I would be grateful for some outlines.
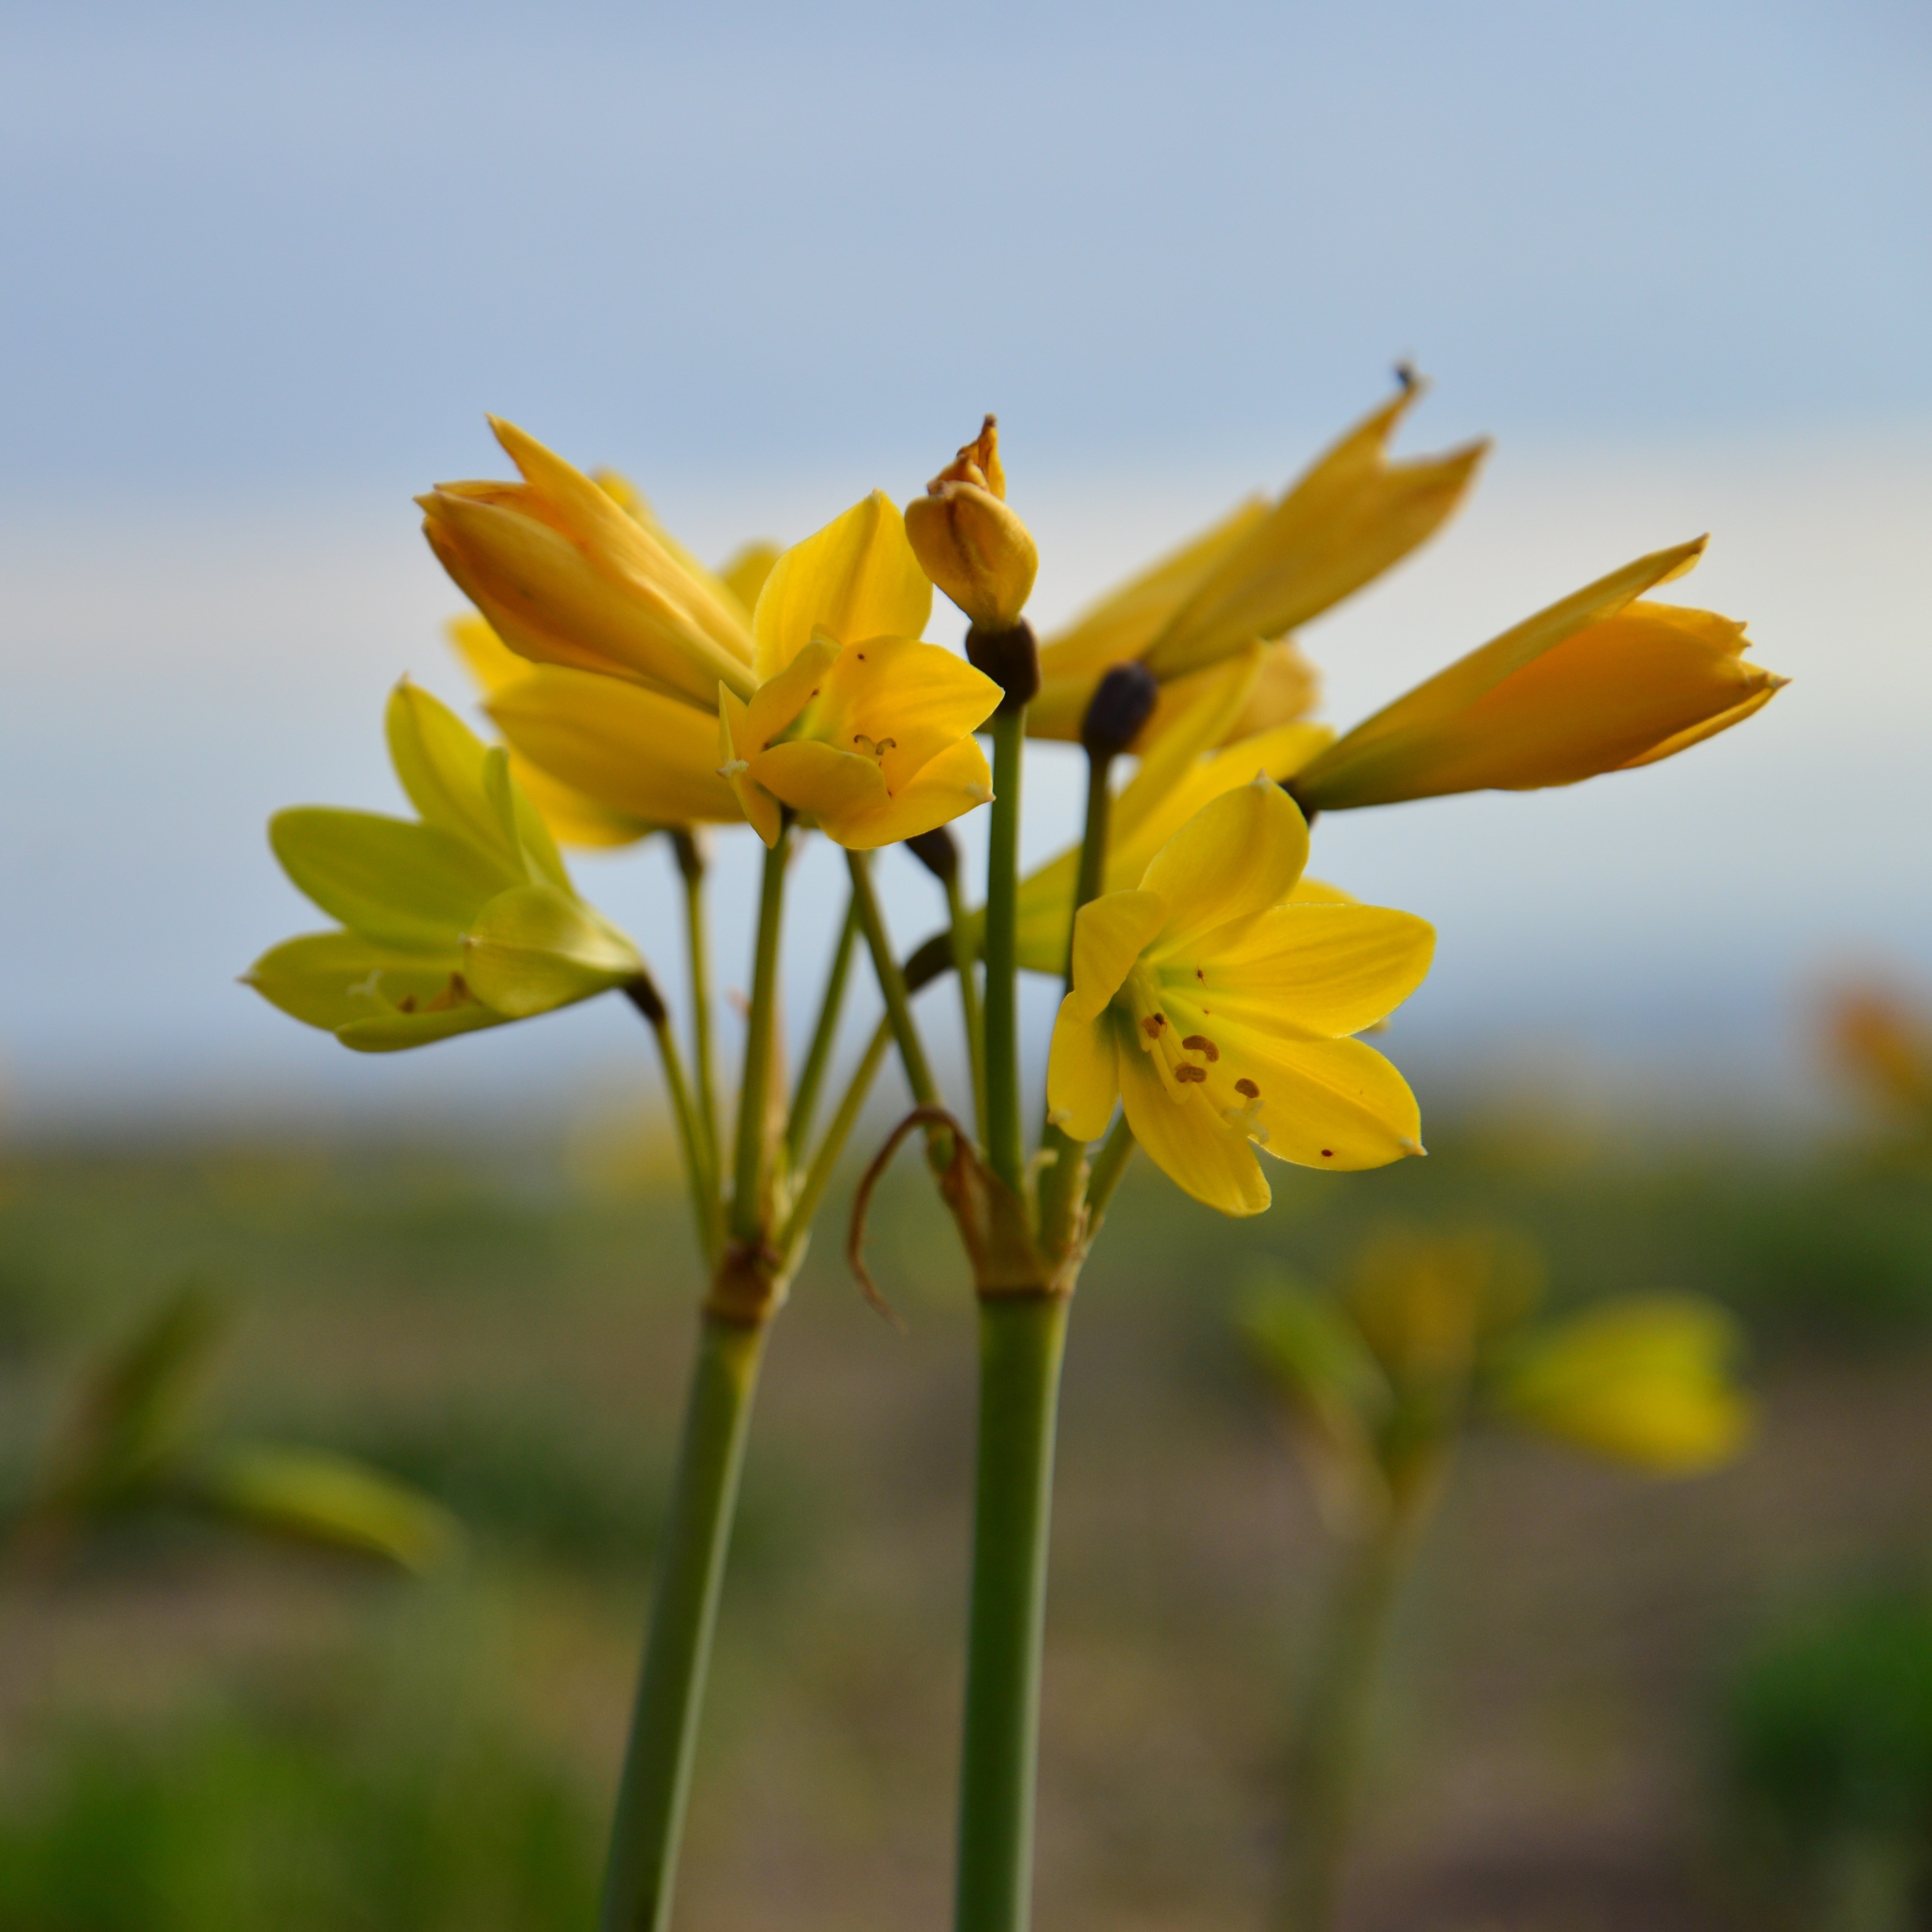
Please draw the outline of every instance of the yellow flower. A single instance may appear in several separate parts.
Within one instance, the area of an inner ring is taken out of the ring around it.
[[[926,495],[908,502],[904,514],[906,534],[922,568],[941,590],[984,632],[1001,633],[1017,626],[1037,573],[1039,554],[1030,532],[1006,503],[1004,474],[998,455],[996,418],[988,414],[976,440],[958,451],[954,461],[928,484]]]
[[[1232,1215],[1260,1212],[1271,1198],[1249,1143],[1297,1164],[1338,1170],[1373,1167],[1421,1150],[1415,1100],[1392,1065],[1349,1036],[1382,1020],[1422,980],[1432,950],[1432,929],[1409,914],[1349,904],[1290,902],[1307,855],[1306,827],[1292,800],[1266,776],[1213,800],[1160,849],[1133,890],[1112,892],[1082,908],[1075,921],[1071,984],[1054,1029],[1048,1077],[1048,1106],[1071,1138],[1090,1142],[1106,1130],[1118,1099],[1138,1142],[1179,1186]]]
[[[778,559],[761,590],[754,620],[755,686],[748,703],[722,682],[717,691],[716,754],[744,814],[769,845],[776,843],[784,806],[814,822],[839,844],[868,850],[928,832],[991,799],[990,772],[971,733],[998,705],[1000,688],[953,653],[918,640],[931,613],[931,586],[910,546],[899,512],[877,491]]]
[[[421,499],[426,535],[438,558],[511,650],[536,662],[562,665],[624,679],[710,710],[721,681],[745,696],[752,689],[751,638],[742,605],[729,589],[649,518],[628,512],[611,494],[512,424],[492,418],[492,428],[521,473],[521,482],[474,482],[440,484]]]
[[[1168,689],[1164,696],[1177,699],[1167,727],[1151,744],[1138,769],[1112,804],[1103,891],[1121,890],[1135,886],[1156,854],[1210,800],[1249,783],[1258,770],[1279,781],[1296,772],[1327,745],[1334,735],[1327,726],[1297,722],[1234,736],[1246,701],[1251,667],[1244,658],[1231,658]],[[1075,846],[1026,878],[1018,887],[1016,939],[1018,964],[1028,970],[1060,975],[1066,970],[1080,854]],[[1346,896],[1304,877],[1291,896],[1298,901],[1342,902]]]
[[[244,980],[282,1010],[361,1051],[396,1051],[533,1015],[620,986],[644,983],[644,965],[630,941],[578,897],[541,816],[511,776],[505,750],[485,747],[447,708],[406,682],[392,694],[386,722],[396,775],[420,817],[414,821],[365,812],[303,807],[279,813],[271,822],[271,844],[291,880],[341,927],[284,942],[257,960]]]
[[[1925,1015],[1895,994],[1875,986],[1844,989],[1834,998],[1826,1016],[1828,1043],[1838,1065],[1888,1111],[1922,1126],[1932,1120],[1932,1031]]]
[[[1075,739],[1096,682],[1109,664],[1132,658],[1144,662],[1165,682],[1184,678],[1266,639],[1278,639],[1359,589],[1424,541],[1458,504],[1487,445],[1479,442],[1432,458],[1391,464],[1385,446],[1418,390],[1408,382],[1399,394],[1348,434],[1274,505],[1253,498],[1183,549],[1115,591],[1041,648],[1042,688],[1028,711],[1028,731],[1041,736]],[[1298,717],[1312,699],[1312,673],[1289,644],[1276,643],[1266,653],[1252,715],[1238,722],[1246,732]],[[1143,734],[1150,743],[1165,722],[1157,712]]]
[[[1754,1420],[1749,1400],[1735,1385],[1728,1371],[1742,1344],[1735,1320],[1715,1304],[1694,1296],[1654,1294],[1620,1297],[1569,1319],[1529,1341],[1502,1379],[1495,1400],[1505,1414],[1573,1444],[1658,1474],[1688,1474],[1717,1466],[1733,1458],[1748,1438]]]
[[[1669,757],[1749,717],[1788,681],[1744,662],[1744,626],[1709,612],[1636,600],[1646,590],[1692,568],[1705,547],[1701,539],[1642,557],[1534,616],[1450,666],[1341,738],[1294,776],[1293,791],[1308,811],[1344,809],[1486,788],[1523,790],[1564,784]]]

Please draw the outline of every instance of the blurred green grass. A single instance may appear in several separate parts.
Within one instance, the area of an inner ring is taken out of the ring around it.
[[[1566,1923],[1697,1924],[1714,1686],[1765,1607],[1864,1562],[1922,1565],[1932,1501],[1922,1421],[1932,1384],[1932,1185],[1859,1150],[1603,1143],[1506,1120],[1436,1132],[1431,1159],[1377,1175],[1311,1178],[1274,1167],[1275,1211],[1244,1225],[1195,1208],[1143,1169],[1130,1177],[1082,1288],[1069,1365],[1049,1654],[1040,1916],[1058,1927],[1245,1928],[1258,1918],[1273,1856],[1272,1783],[1302,1625],[1328,1553],[1270,1407],[1228,1325],[1247,1269],[1266,1256],[1321,1280],[1388,1220],[1513,1222],[1546,1250],[1559,1302],[1636,1286],[1702,1289],[1739,1310],[1754,1336],[1767,1429],[1748,1462],[1710,1480],[1657,1487],[1498,1436],[1473,1442],[1400,1628],[1355,1924]],[[227,1425],[368,1456],[449,1503],[472,1532],[465,1571],[422,1587],[345,1560],[256,1550],[202,1528],[100,1544],[53,1590],[0,1610],[0,1928],[586,1924],[692,1328],[696,1268],[676,1192],[588,1176],[566,1144],[350,1143],[80,1146],[16,1151],[0,1194],[0,1494],[14,1495],[79,1364],[169,1279],[188,1269],[224,1285],[244,1311],[214,1401]],[[836,1204],[776,1336],[748,1472],[692,1824],[684,1922],[708,1927],[895,1928],[945,1914],[972,1403],[972,1312],[950,1233],[911,1160],[881,1193],[870,1252],[911,1334],[880,1324],[844,1276]]]

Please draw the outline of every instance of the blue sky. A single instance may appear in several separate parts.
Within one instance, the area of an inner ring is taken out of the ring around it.
[[[1342,882],[1436,918],[1444,946],[1408,1036],[1421,1059],[1496,1058],[1524,1041],[1567,1042],[1606,1063],[1804,1080],[1794,1016],[1817,976],[1867,959],[1932,976],[1932,777],[1926,776],[1932,408],[1932,24],[1906,4],[1482,4],[937,8],[80,6],[0,21],[0,380],[8,433],[0,441],[0,653],[12,698],[0,717],[0,888],[38,942],[0,958],[0,1088],[23,1118],[221,1103],[381,1106],[556,1088],[608,1059],[614,1020],[593,1011],[373,1069],[248,1001],[232,974],[309,916],[267,862],[260,825],[281,802],[389,802],[377,728],[383,688],[405,668],[460,699],[435,632],[454,601],[422,547],[408,497],[434,478],[499,470],[482,412],[508,414],[579,460],[626,467],[698,547],[720,555],[752,532],[794,538],[876,483],[903,497],[993,406],[1045,554],[1039,606],[1050,620],[1257,484],[1278,485],[1414,358],[1437,380],[1408,447],[1495,431],[1499,448],[1474,506],[1426,554],[1309,636],[1342,723],[1514,618],[1643,549],[1714,527],[1712,559],[1679,595],[1752,618],[1763,661],[1799,680],[1760,722],[1675,765],[1556,797],[1476,800],[1340,820],[1320,836]],[[655,856],[586,874],[657,953],[674,953]],[[909,938],[930,914],[909,873],[892,901]],[[823,939],[808,916],[796,942],[802,985]],[[1068,806],[1066,775],[1041,765],[1042,805]]]

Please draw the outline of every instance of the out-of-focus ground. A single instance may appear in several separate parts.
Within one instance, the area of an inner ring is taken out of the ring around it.
[[[1752,1454],[1720,1475],[1657,1484],[1498,1433],[1472,1439],[1401,1617],[1347,1922],[1352,1928],[1721,1927],[1754,1923],[1725,1855],[1712,1774],[1717,1685],[1768,1616],[1847,1579],[1919,1572],[1932,1520],[1932,1184],[1846,1148],[1766,1153],[1584,1141],[1551,1124],[1468,1120],[1432,1135],[1433,1159],[1373,1176],[1310,1178],[1276,1168],[1274,1213],[1241,1226],[1194,1208],[1143,1168],[1131,1178],[1080,1291],[1068,1364],[1047,1672],[1038,1918],[1065,1932],[1216,1932],[1262,1924],[1278,1847],[1274,1774],[1303,1634],[1330,1552],[1265,1392],[1232,1337],[1230,1318],[1254,1258],[1272,1255],[1319,1279],[1387,1220],[1507,1219],[1531,1230],[1550,1255],[1558,1299],[1649,1285],[1706,1289],[1745,1317],[1764,1421]],[[445,1141],[44,1146],[10,1160],[0,1210],[0,1471],[12,1496],[80,1362],[187,1270],[227,1288],[242,1313],[214,1401],[224,1426],[358,1451],[434,1491],[469,1526],[467,1562],[429,1582],[180,1527],[107,1537],[60,1582],[0,1610],[0,1924],[14,1932],[586,1925],[692,1331],[695,1271],[676,1195],[644,1160]],[[973,1315],[950,1233],[910,1157],[874,1222],[875,1269],[910,1324],[896,1335],[860,1302],[829,1221],[774,1339],[753,1444],[693,1809],[680,1922],[718,1932],[943,1924],[946,1912],[972,1406]]]

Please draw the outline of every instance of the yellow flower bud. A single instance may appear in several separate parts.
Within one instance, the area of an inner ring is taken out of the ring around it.
[[[1639,559],[1472,652],[1341,738],[1294,776],[1292,789],[1306,811],[1343,809],[1484,789],[1526,790],[1561,785],[1661,760],[1744,720],[1789,681],[1744,662],[1744,626],[1709,612],[1637,600],[1642,592],[1692,567],[1704,548],[1701,540]]]
[[[928,483],[927,495],[910,502],[904,513],[906,534],[926,574],[982,631],[1006,632],[1018,624],[1039,568],[1037,549],[1030,532],[1005,502],[1004,474],[998,457],[996,418],[988,414],[976,440],[959,450],[955,460]]]

